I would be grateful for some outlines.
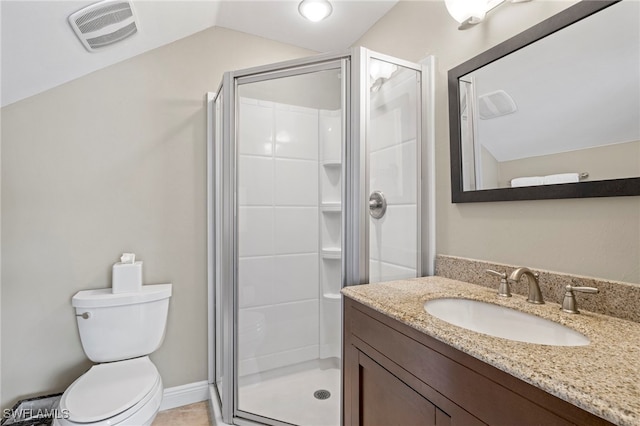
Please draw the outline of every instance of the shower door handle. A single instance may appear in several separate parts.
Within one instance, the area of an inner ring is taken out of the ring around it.
[[[387,203],[383,193],[380,191],[375,191],[371,193],[369,200],[369,212],[371,216],[375,219],[379,219],[383,217],[386,213]]]

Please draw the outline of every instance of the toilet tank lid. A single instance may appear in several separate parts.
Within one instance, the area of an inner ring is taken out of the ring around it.
[[[113,293],[111,288],[107,288],[81,291],[75,294],[72,299],[72,306],[78,308],[85,308],[108,307],[118,306],[149,302],[165,299],[171,297],[172,291],[172,284],[159,284],[157,285],[143,285],[140,291],[136,292],[118,293]]]

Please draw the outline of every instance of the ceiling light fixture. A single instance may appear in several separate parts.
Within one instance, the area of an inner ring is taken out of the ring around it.
[[[450,15],[460,24],[458,28],[460,30],[465,30],[483,21],[487,13],[505,2],[518,3],[531,1],[529,0],[445,0],[446,7]]]
[[[298,10],[301,15],[305,18],[313,22],[318,22],[326,18],[331,14],[333,9],[331,3],[327,0],[304,0],[299,3]]]

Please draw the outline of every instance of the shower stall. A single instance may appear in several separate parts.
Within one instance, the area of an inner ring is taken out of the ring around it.
[[[208,155],[210,332],[209,377],[225,423],[285,425],[339,425],[341,421],[341,287],[433,274],[433,116],[432,97],[433,58],[414,64],[357,47],[341,54],[329,54],[225,73],[218,92],[209,96],[209,150]]]

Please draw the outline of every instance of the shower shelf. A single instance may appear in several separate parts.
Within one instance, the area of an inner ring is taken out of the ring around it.
[[[321,204],[321,208],[322,212],[327,213],[334,213],[341,212],[341,203],[339,202],[324,202]]]
[[[337,167],[341,167],[342,163],[338,160],[325,160],[327,161],[323,161],[322,164],[325,167],[332,167],[330,168]]]
[[[341,249],[339,248],[323,248],[321,251],[322,258],[327,259],[340,259],[341,257]]]
[[[324,298],[334,300],[339,300],[341,299],[341,295],[338,293],[339,294],[329,293],[324,293],[323,296]]]

